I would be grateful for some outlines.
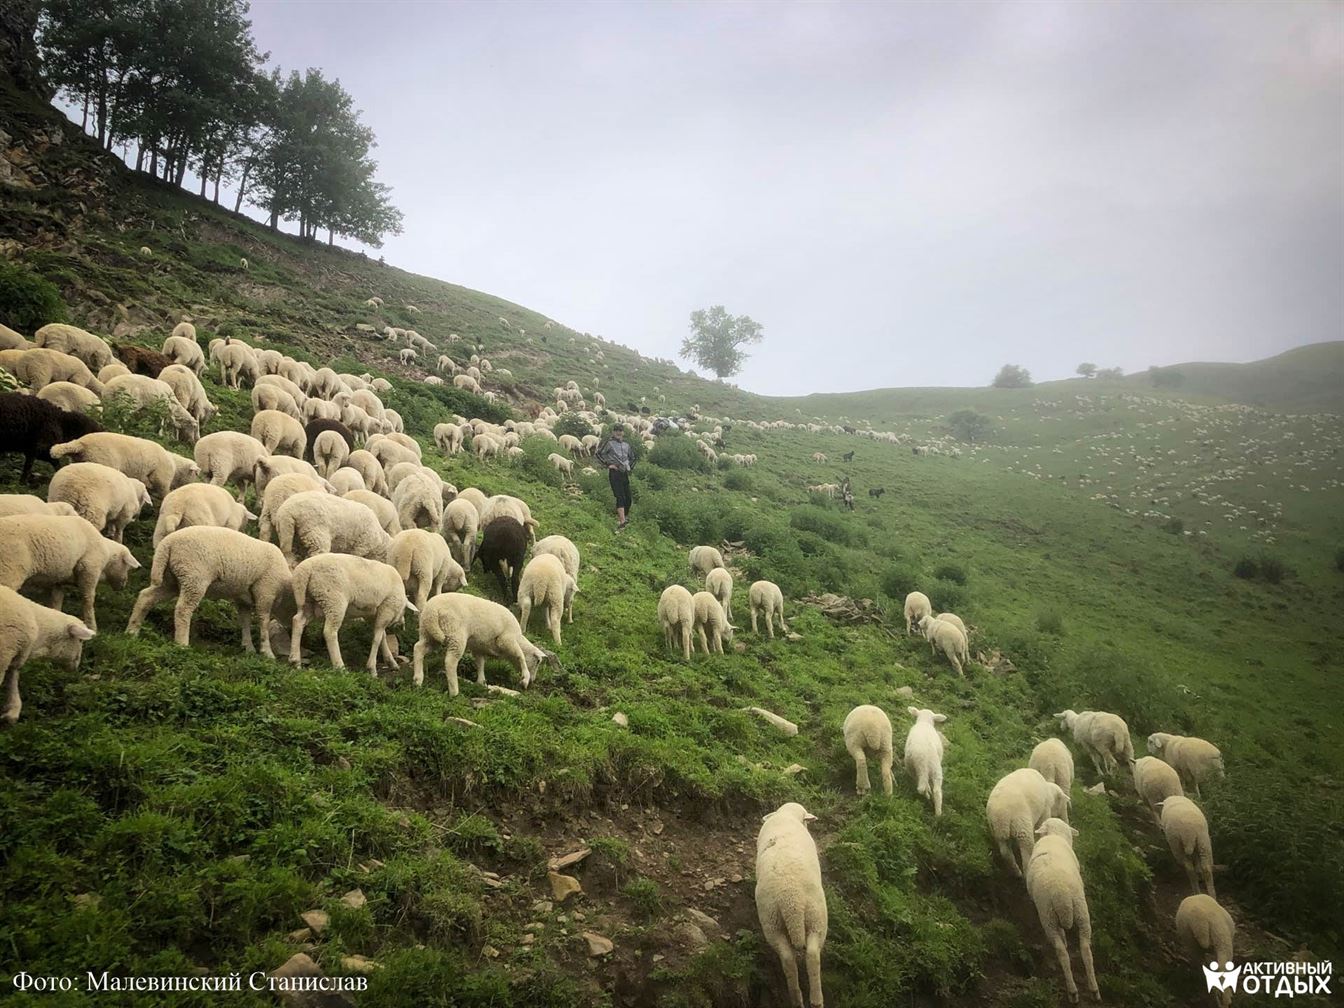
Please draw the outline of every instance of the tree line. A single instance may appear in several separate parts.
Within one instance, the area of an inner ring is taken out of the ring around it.
[[[374,137],[340,83],[311,68],[302,73],[263,69],[269,54],[259,52],[252,36],[247,0],[46,0],[38,23],[45,81],[82,112],[82,127],[110,152],[117,145],[135,146],[136,169],[181,186],[189,169],[200,179],[200,195],[219,201],[222,184],[236,188],[235,212],[246,202],[265,210],[274,229],[281,220],[297,222],[301,236],[315,239],[320,231],[379,247],[385,235],[401,233],[402,217],[375,176]]]

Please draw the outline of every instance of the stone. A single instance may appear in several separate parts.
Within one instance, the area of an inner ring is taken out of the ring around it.
[[[805,771],[806,768],[800,764],[794,763],[783,770],[783,774],[787,776],[795,776]]]
[[[358,909],[366,905],[367,899],[365,895],[361,889],[357,888],[346,893],[341,897],[341,901],[348,907],[352,909]]]
[[[308,927],[304,927],[286,934],[286,940],[297,943],[304,943],[309,941],[313,935],[312,929]]]
[[[445,720],[465,727],[476,728],[480,728],[479,724],[468,719],[455,716],[449,716]]]
[[[340,961],[342,967],[345,971],[351,973],[368,974],[381,967],[378,963],[361,955],[343,956]]]
[[[688,908],[685,913],[706,935],[716,934],[721,931],[720,926],[716,919],[705,913],[695,908]]]
[[[548,900],[536,900],[533,905],[533,910],[543,914],[550,914],[554,908],[554,904]]]
[[[911,686],[903,686],[896,689],[896,695],[901,698],[906,699],[914,699],[914,692]]]
[[[1104,795],[1107,793],[1105,787],[1104,782],[1100,782],[1095,785],[1085,789],[1085,793],[1092,795]]]
[[[611,720],[619,726],[623,728],[629,728],[629,721],[627,716],[624,712],[618,711],[612,716]]]
[[[281,983],[276,986],[280,1002],[286,1008],[350,1008],[354,1002],[343,993],[298,989],[285,989],[283,981],[302,981],[306,982],[326,976],[318,965],[306,952],[298,952],[269,975]]]
[[[312,931],[314,935],[321,936],[329,925],[330,918],[328,913],[319,909],[315,909],[300,914],[301,919]]]
[[[588,945],[588,954],[593,957],[599,957],[609,955],[614,949],[614,943],[603,935],[589,931],[583,931],[582,936]]]
[[[691,950],[698,950],[708,945],[708,939],[699,926],[689,921],[684,921],[675,925],[672,930],[672,937],[678,944]]]
[[[591,854],[591,848],[583,847],[568,854],[551,858],[548,864],[549,869],[553,872],[558,872],[581,862]]]
[[[519,691],[493,684],[488,684],[486,687],[487,691],[493,694],[512,697],[518,697],[522,694]]]
[[[535,941],[535,936],[531,933],[525,933],[520,940],[522,945],[527,946],[531,946]]]
[[[582,893],[582,887],[575,877],[553,872],[548,872],[548,879],[553,897],[556,902],[562,904],[571,896]]]
[[[482,947],[482,954],[488,958],[498,958],[500,954],[499,950],[489,944]]]
[[[97,894],[88,892],[78,894],[72,897],[72,901],[77,908],[84,909],[88,909],[97,908],[101,901],[101,896]]]

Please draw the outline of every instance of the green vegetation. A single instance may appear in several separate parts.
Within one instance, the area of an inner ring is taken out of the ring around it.
[[[731,316],[721,304],[710,308],[693,311],[690,316],[691,334],[683,340],[680,350],[681,357],[695,362],[721,379],[739,373],[748,355],[741,347],[759,342],[763,339],[762,326],[748,316]]]
[[[55,285],[18,264],[0,262],[0,317],[6,325],[28,335],[49,322],[65,321],[66,316],[65,305]]]

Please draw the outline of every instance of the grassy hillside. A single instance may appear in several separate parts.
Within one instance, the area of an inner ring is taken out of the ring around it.
[[[36,663],[24,671],[24,719],[0,736],[1,986],[10,975],[270,970],[304,947],[331,973],[348,973],[350,954],[378,961],[360,1005],[748,1006],[783,1004],[778,962],[760,940],[752,897],[755,835],[762,813],[795,799],[815,813],[832,924],[823,964],[828,1003],[853,1008],[923,1005],[1045,1006],[1063,1003],[1056,967],[1022,887],[995,861],[982,818],[988,789],[1058,727],[1049,715],[1067,706],[1121,712],[1139,741],[1155,729],[1199,734],[1221,745],[1230,777],[1206,792],[1223,901],[1239,920],[1239,955],[1326,958],[1339,946],[1344,877],[1341,702],[1336,683],[1344,592],[1340,422],[1334,417],[1286,416],[1103,385],[1059,385],[981,399],[994,424],[984,443],[921,456],[911,446],[952,446],[945,420],[970,395],[922,389],[891,413],[843,408],[907,439],[890,445],[825,427],[764,430],[733,424],[726,450],[760,455],[753,469],[711,467],[671,437],[636,469],[634,525],[614,534],[605,480],[595,473],[563,487],[538,444],[516,465],[441,458],[429,430],[451,411],[487,407],[428,387],[360,326],[411,325],[446,349],[475,344],[514,379],[492,385],[519,416],[569,378],[610,403],[741,419],[807,420],[830,407],[761,399],[589,337],[497,298],[286,238],[114,169],[69,133],[53,146],[46,113],[5,91],[0,126],[26,146],[32,188],[6,191],[0,247],[60,288],[74,321],[118,338],[157,344],[183,312],[194,317],[203,340],[227,333],[306,359],[384,375],[427,461],[455,483],[524,496],[545,533],[564,532],[585,555],[574,619],[557,651],[564,665],[519,697],[494,697],[468,680],[451,700],[441,679],[331,670],[315,635],[303,669],[240,654],[230,607],[206,602],[191,651],[172,645],[170,608],[157,609],[138,640],[119,633],[144,577],[98,595],[101,628],[76,675]],[[1104,1000],[1132,1007],[1197,1004],[1203,981],[1173,947],[1171,920],[1185,882],[1125,780],[1089,795],[1095,776],[1080,757],[1073,810]],[[662,587],[689,579],[687,547],[731,541],[738,625],[746,626],[746,584],[766,576],[782,585],[794,639],[767,640],[741,629],[729,654],[683,662],[665,653],[653,613]],[[895,797],[857,799],[839,725],[855,703],[882,704],[903,738],[912,701],[948,714],[944,816],[936,822],[899,770]],[[962,681],[903,630],[898,601],[913,587],[969,620],[975,661]],[[836,622],[802,598],[823,591],[874,601],[878,622]],[[586,845],[593,853],[573,869],[585,893],[558,905],[548,884],[547,861]],[[207,383],[222,412],[206,430],[246,426],[248,397]],[[847,473],[860,503],[851,514],[805,489]],[[127,995],[124,1004],[220,1004],[219,997]],[[801,727],[790,739],[741,708],[776,710]],[[341,637],[348,661],[367,648],[367,629],[352,622]],[[147,563],[152,519],[133,524],[127,542]],[[331,914],[323,935],[294,934],[313,907]],[[585,930],[613,939],[610,956],[589,957]],[[0,492],[16,491],[17,465],[0,460]],[[75,992],[16,1004],[93,1004]],[[489,682],[517,687],[505,665],[490,663]],[[475,573],[468,591],[497,598],[495,584]],[[270,1004],[268,995],[242,993],[229,1004]],[[1258,576],[1233,576],[1243,557]]]

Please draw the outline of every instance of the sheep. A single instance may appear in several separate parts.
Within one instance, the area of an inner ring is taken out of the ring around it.
[[[1091,934],[1090,916],[1078,861],[1071,844],[1078,832],[1059,818],[1048,818],[1035,832],[1037,839],[1026,869],[1026,886],[1035,904],[1042,927],[1056,954],[1071,1004],[1079,1000],[1066,941],[1067,932],[1076,931],[1088,990],[1094,1000],[1100,1001],[1090,942]]]
[[[306,401],[303,408],[297,403],[289,392],[275,384],[263,384],[259,383],[253,386],[250,394],[251,404],[255,414],[265,411],[279,411],[298,421],[305,421],[313,418],[305,413]],[[320,402],[317,400],[311,400],[307,402]]]
[[[36,397],[69,412],[84,413],[100,403],[99,396],[86,388],[69,382],[62,382],[49,383],[37,392]]]
[[[453,377],[453,385],[457,388],[479,395],[482,390],[478,381],[474,378],[467,374],[458,374]]]
[[[547,662],[560,671],[559,661],[554,654],[538,647],[527,640],[517,620],[507,608],[489,600],[461,593],[447,593],[430,599],[420,614],[418,639],[413,650],[413,682],[417,687],[423,684],[425,655],[432,645],[443,645],[445,649],[444,669],[450,696],[458,696],[457,667],[463,655],[470,652],[475,658],[478,684],[485,686],[485,665],[488,657],[506,658],[515,666],[523,689],[534,681],[541,662]]]
[[[29,349],[34,348],[34,344],[29,341],[20,333],[0,323],[0,349]]]
[[[398,572],[386,563],[346,554],[330,553],[309,557],[293,568],[292,581],[296,609],[292,621],[290,636],[290,662],[297,667],[302,664],[301,640],[306,624],[320,615],[323,621],[323,633],[332,666],[345,668],[340,647],[339,634],[347,616],[371,619],[373,626],[372,644],[366,666],[371,676],[377,676],[377,661],[380,650],[393,671],[399,666],[387,639],[387,628],[402,624],[407,610],[418,611],[410,601]]]
[[[71,462],[96,462],[117,470],[144,483],[153,497],[162,500],[169,490],[193,480],[201,473],[196,462],[170,452],[154,442],[145,439],[112,432],[97,431],[51,447],[50,454],[53,459]],[[197,442],[197,449],[207,438]]]
[[[1117,715],[1105,712],[1084,711],[1079,713],[1069,709],[1054,715],[1059,721],[1060,727],[1069,729],[1080,746],[1090,757],[1099,776],[1109,776],[1116,768],[1119,760],[1124,760],[1127,765],[1132,764],[1134,757],[1131,738],[1127,724]]]
[[[260,499],[258,537],[263,541],[273,541],[275,514],[284,502],[299,493],[314,491],[325,492],[322,484],[316,476],[300,472],[286,472],[277,474],[269,478],[259,495]]]
[[[75,515],[75,509],[65,501],[48,502],[34,495],[24,494],[0,494],[0,518],[23,514]]]
[[[878,760],[881,774],[884,793],[890,798],[893,790],[892,770],[893,756],[892,726],[886,713],[875,705],[861,705],[852,709],[845,718],[842,730],[845,748],[855,762],[856,772],[856,790],[861,797],[867,794],[871,788],[867,762],[870,754]]]
[[[291,573],[280,550],[273,544],[262,542],[234,529],[210,526],[196,526],[178,530],[166,536],[155,549],[149,585],[139,593],[125,632],[136,637],[151,607],[176,595],[174,614],[174,639],[180,647],[189,647],[192,617],[205,597],[230,599],[236,604],[244,651],[254,653],[250,622],[254,612],[258,622],[261,654],[274,659],[269,632],[271,614],[278,604],[283,606],[291,585]]]
[[[308,422],[305,426],[306,445],[303,457],[309,461],[316,462],[314,455],[317,440],[324,432],[335,432],[344,441],[347,451],[341,456],[338,449],[336,457],[340,457],[342,465],[349,453],[355,449],[354,437],[351,431],[343,424],[338,421],[323,419],[316,419]]]
[[[1175,928],[1178,941],[1201,967],[1207,964],[1214,967],[1232,963],[1234,944],[1235,924],[1231,916],[1212,896],[1202,893],[1186,897],[1179,906],[1175,918]],[[1217,993],[1220,1008],[1231,1008],[1231,991],[1224,990]]]
[[[915,782],[917,791],[922,797],[931,798],[935,817],[941,816],[942,796],[944,739],[936,726],[946,721],[946,716],[927,709],[908,707],[907,711],[915,718],[915,723],[908,732],[904,752],[904,766]]]
[[[80,359],[70,355],[43,348],[27,350],[0,350],[0,366],[11,373],[20,383],[35,391],[55,381],[67,381],[89,389],[98,394],[102,393],[103,385]]]
[[[927,595],[917,591],[912,591],[906,597],[904,604],[904,613],[907,635],[911,634],[913,625],[919,622],[923,617],[932,615],[932,607]]]
[[[422,610],[430,597],[457,590],[467,584],[467,576],[463,569],[453,558],[445,540],[433,531],[415,528],[402,531],[393,536],[388,551],[388,563],[395,568],[404,585],[408,596],[414,600],[417,610]]]
[[[196,418],[180,403],[172,386],[160,380],[140,374],[129,374],[111,379],[104,387],[103,399],[110,402],[113,396],[120,395],[128,399],[135,410],[151,408],[162,402],[167,412],[160,430],[160,436],[164,435],[166,426],[170,421],[177,437],[186,443],[193,443],[200,437],[200,425]]]
[[[1160,826],[1161,818],[1158,809],[1162,801],[1171,796],[1183,796],[1184,792],[1177,772],[1169,765],[1159,758],[1151,756],[1145,756],[1137,759],[1132,765],[1131,770],[1136,791],[1149,808],[1155,822]]]
[[[330,475],[328,482],[336,493],[343,496],[349,492],[366,489],[363,479],[358,471],[348,466],[343,466]]]
[[[749,593],[752,633],[757,633],[757,623],[758,613],[765,616],[765,627],[770,639],[774,638],[773,622],[777,615],[782,633],[789,633],[783,617],[783,597],[781,589],[771,581],[759,580],[750,585]]]
[[[561,645],[561,620],[564,615],[572,624],[572,601],[577,589],[575,579],[567,573],[559,557],[549,554],[541,554],[533,558],[527,565],[522,575],[517,595],[520,610],[519,623],[526,634],[533,606],[543,608],[546,624],[556,645]]]
[[[394,493],[402,481],[412,476],[431,476],[435,480],[439,479],[437,473],[424,467],[420,463],[409,460],[397,462],[386,470],[386,484],[390,495]]]
[[[392,502],[396,510],[399,523],[403,529],[426,528],[437,530],[441,527],[443,518],[442,482],[436,474],[423,470],[403,479],[398,483],[392,495]]]
[[[132,373],[121,361],[113,361],[113,362],[99,369],[96,375],[97,380],[104,384],[113,377]]]
[[[241,387],[245,378],[249,385],[253,385],[260,376],[260,368],[255,356],[250,348],[237,341],[231,341],[220,347],[216,356],[219,369],[219,383],[236,389]]]
[[[182,364],[172,364],[162,370],[157,379],[169,386],[180,405],[195,418],[198,424],[206,423],[218,412],[217,408],[209,399],[204,388],[196,374]]]
[[[26,599],[10,588],[0,586],[0,667],[3,671],[5,693],[4,706],[0,713],[0,723],[12,725],[19,719],[22,707],[19,684],[21,668],[28,662],[37,659],[45,659],[58,663],[73,673],[78,667],[84,642],[94,636],[96,632],[77,619]]]
[[[113,361],[113,350],[102,338],[72,325],[61,323],[50,323],[40,328],[34,333],[33,346],[67,354],[81,360],[93,373]]]
[[[821,957],[828,929],[828,913],[816,845],[805,824],[816,819],[801,804],[790,802],[764,817],[757,841],[755,899],[758,917],[766,942],[778,955],[788,988],[789,1004],[795,1008],[803,1008],[804,1002],[798,976],[798,955],[805,955],[810,1008],[823,1008]]]
[[[343,466],[349,457],[350,448],[337,431],[325,430],[318,433],[312,444],[311,456],[314,464],[320,474],[325,477],[329,476],[337,469]]]
[[[1071,752],[1061,740],[1051,737],[1037,744],[1033,749],[1027,766],[1036,770],[1047,780],[1058,785],[1066,794],[1070,794],[1074,773],[1074,764]]]
[[[723,608],[725,618],[732,623],[732,605],[733,579],[731,574],[724,568],[715,568],[707,573],[705,577],[706,589],[718,599]]]
[[[584,454],[582,443],[578,437],[568,434],[562,434],[558,436],[558,445],[572,455],[578,456]]]
[[[566,477],[573,478],[573,462],[558,453],[549,453],[547,459],[556,470],[562,473]]]
[[[1151,753],[1162,758],[1176,770],[1187,788],[1193,788],[1197,797],[1202,798],[1200,787],[1201,782],[1212,779],[1222,779],[1226,773],[1220,749],[1203,739],[1158,732],[1150,735],[1147,740],[1147,749]]]
[[[671,585],[662,591],[657,610],[658,618],[664,633],[665,645],[670,648],[676,647],[679,640],[684,659],[689,661],[691,657],[695,610],[692,594],[682,585]]]
[[[249,520],[257,520],[256,516],[221,487],[212,484],[194,483],[173,490],[163,500],[151,543],[155,548],[164,537],[179,528],[198,526],[219,526],[241,531]]]
[[[466,487],[459,491],[458,498],[468,501],[476,508],[479,516],[483,513],[487,499],[486,495],[480,490],[474,487]]]
[[[79,462],[63,467],[53,476],[48,489],[48,501],[62,501],[70,504],[77,513],[110,539],[122,543],[125,527],[138,517],[142,508],[152,503],[144,483],[108,466],[90,462]]]
[[[289,456],[271,455],[258,460],[253,470],[254,488],[258,495],[263,495],[271,480],[283,474],[300,474],[310,477],[314,484],[313,489],[328,489],[331,485],[319,475],[311,463]]]
[[[253,401],[255,410],[255,393],[257,388],[274,388],[285,392],[297,407],[302,407],[308,398],[298,383],[290,378],[280,374],[267,374],[258,378],[253,388],[254,397]]]
[[[816,463],[824,463],[828,461],[827,457],[824,453],[818,452],[814,452],[810,459]]]
[[[527,537],[523,525],[514,517],[502,516],[483,525],[482,541],[473,558],[480,563],[484,572],[494,572],[499,582],[501,592],[507,605],[516,600],[527,544]]]
[[[482,529],[497,517],[512,517],[525,527],[529,540],[535,542],[535,532],[538,523],[533,519],[528,504],[519,498],[502,494],[497,494],[487,499],[481,509],[480,525]]]
[[[479,513],[471,502],[460,495],[444,507],[441,528],[441,533],[448,544],[453,557],[464,569],[469,569],[473,564],[476,545],[476,537],[479,525]]]
[[[373,492],[388,497],[388,488],[385,474],[382,464],[370,453],[362,448],[351,452],[344,465],[359,472],[367,489]]]
[[[306,555],[329,552],[341,552],[384,561],[391,538],[379,523],[375,514],[363,504],[321,491],[303,491],[292,496],[277,508],[273,515],[273,523],[279,547],[291,567],[298,564],[300,551]]]
[[[299,412],[300,418],[306,423],[316,420],[326,420],[344,423],[344,412],[339,404],[314,397],[305,400]],[[351,421],[357,420],[358,413],[351,407]],[[345,425],[351,428],[351,423]]]
[[[370,509],[374,514],[379,524],[390,536],[394,536],[402,531],[395,507],[389,499],[365,489],[347,491],[340,495],[345,499],[355,501]]]
[[[534,556],[549,554],[556,556],[560,559],[566,573],[571,577],[577,579],[580,567],[580,554],[578,549],[571,540],[562,535],[550,535],[536,542],[533,548]]]
[[[246,486],[254,481],[257,463],[271,455],[264,444],[249,434],[227,430],[211,433],[201,438],[195,445],[194,456],[202,475],[206,481],[220,486],[232,481],[238,489],[238,499],[242,503]]]
[[[958,674],[964,677],[963,662],[969,662],[969,648],[965,634],[952,623],[935,619],[925,614],[919,621],[920,628],[924,633],[930,644],[931,652],[942,651]]]
[[[699,591],[692,596],[694,611],[693,625],[703,651],[707,654],[711,652],[724,654],[723,641],[731,642],[735,628],[726,617],[717,598],[708,591]]]
[[[165,341],[162,347],[162,353],[174,363],[182,365],[190,369],[198,376],[204,371],[207,363],[204,354],[194,336],[194,326],[190,337],[177,332],[185,325],[189,327],[190,323],[181,323]]]
[[[968,641],[970,635],[965,623],[960,617],[950,612],[935,614],[934,619],[950,623],[958,628]]]
[[[696,546],[691,549],[689,556],[690,569],[693,575],[703,577],[712,569],[725,567],[722,555],[717,548],[709,546]]]
[[[26,587],[51,589],[50,606],[56,610],[61,610],[66,586],[74,585],[81,594],[83,623],[96,632],[95,597],[99,582],[105,579],[118,588],[123,587],[131,570],[141,567],[126,546],[101,536],[98,529],[83,517],[48,514],[22,514],[0,519],[0,540],[5,546],[0,553],[0,585],[19,591]]]
[[[435,443],[444,455],[454,455],[462,451],[463,435],[461,429],[458,425],[447,423],[439,423],[433,429],[433,435]]]
[[[1008,774],[999,780],[991,791],[986,804],[986,816],[998,851],[1014,876],[1021,877],[1030,860],[1034,842],[1035,830],[1048,818],[1053,816],[1067,821],[1070,798],[1058,785],[1048,781],[1034,768],[1022,768]]]
[[[1159,822],[1174,858],[1186,873],[1192,893],[1197,894],[1201,891],[1201,883],[1209,896],[1216,899],[1216,891],[1213,879],[1213,854],[1207,820],[1201,809],[1189,797],[1174,795],[1158,803],[1160,814]]]

